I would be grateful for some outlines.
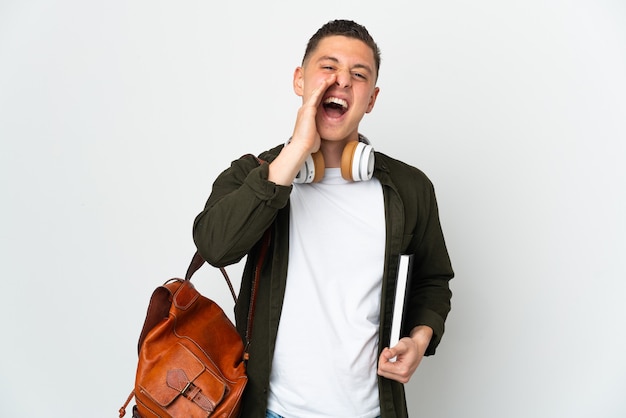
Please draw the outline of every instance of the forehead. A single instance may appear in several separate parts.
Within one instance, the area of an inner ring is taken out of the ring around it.
[[[370,47],[364,42],[359,39],[338,35],[331,35],[320,40],[315,50],[308,57],[307,62],[313,62],[327,57],[331,57],[341,62],[353,64],[355,63],[368,66],[374,70],[375,64],[374,53]]]

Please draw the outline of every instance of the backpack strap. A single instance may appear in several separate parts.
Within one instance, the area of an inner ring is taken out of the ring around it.
[[[246,332],[245,337],[244,359],[246,362],[249,358],[248,348],[250,344],[256,305],[256,301],[260,280],[261,270],[265,260],[271,240],[271,225],[264,233],[259,254],[254,272],[250,302],[248,313]],[[191,261],[185,276],[185,280],[190,280],[193,275],[205,262],[201,255],[196,251]],[[232,296],[235,303],[237,302],[237,297],[234,288],[225,268],[219,267],[221,272],[226,281]],[[264,161],[252,154],[246,154],[241,157],[251,157],[255,159],[260,166]]]

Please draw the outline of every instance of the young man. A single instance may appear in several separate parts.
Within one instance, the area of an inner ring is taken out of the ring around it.
[[[433,355],[443,333],[451,297],[448,281],[454,276],[440,225],[433,185],[420,170],[375,151],[357,129],[363,116],[373,110],[379,90],[376,84],[380,63],[380,51],[366,29],[353,21],[339,20],[326,23],[309,41],[301,67],[296,68],[293,79],[294,92],[303,99],[290,140],[259,155],[261,163],[251,156],[235,160],[216,180],[205,208],[194,221],[194,240],[201,255],[213,266],[226,266],[247,257],[238,302],[235,309],[237,328],[244,337],[252,285],[264,231],[271,231],[271,244],[261,271],[247,369],[249,382],[244,395],[242,416],[248,418],[277,416],[289,418],[320,417],[368,418],[407,417],[403,383],[408,382],[424,355]],[[401,341],[388,349],[399,254],[413,254],[414,258]]]

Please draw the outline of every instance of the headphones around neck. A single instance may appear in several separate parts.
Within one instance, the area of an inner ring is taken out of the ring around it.
[[[347,143],[342,153],[341,164],[341,173],[343,178],[348,181],[364,181],[372,179],[374,168],[374,150],[365,136],[359,134],[359,140]],[[295,178],[293,183],[310,183],[319,182],[324,176],[324,159],[320,150],[308,156]]]

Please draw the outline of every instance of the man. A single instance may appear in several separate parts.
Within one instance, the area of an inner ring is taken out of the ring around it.
[[[337,19],[322,26],[308,43],[303,62],[294,72],[293,89],[303,99],[290,140],[258,156],[262,162],[247,156],[237,160],[217,178],[205,208],[194,221],[194,240],[201,255],[213,266],[226,266],[247,257],[236,312],[237,328],[244,337],[255,267],[265,230],[271,231],[271,244],[260,275],[247,369],[249,380],[243,399],[242,417],[343,417],[348,418],[407,417],[403,384],[409,381],[424,355],[433,355],[442,335],[452,296],[448,285],[453,273],[439,222],[438,209],[432,184],[420,170],[375,151],[358,129],[362,117],[373,110],[379,91],[376,85],[380,63],[380,51],[365,27],[351,21]],[[388,348],[399,254],[412,254],[414,259],[401,340],[394,347]]]

